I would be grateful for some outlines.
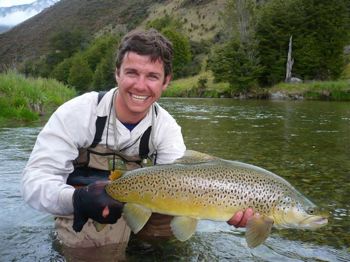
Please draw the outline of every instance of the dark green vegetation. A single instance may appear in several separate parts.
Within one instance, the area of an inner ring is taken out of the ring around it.
[[[28,76],[55,78],[80,92],[110,88],[115,85],[114,74],[114,65],[116,49],[121,37],[130,30],[136,28],[157,28],[173,42],[175,51],[174,62],[174,82],[165,95],[172,96],[239,97],[254,97],[265,98],[277,92],[293,98],[301,96],[314,99],[349,100],[349,85],[345,80],[350,78],[348,53],[345,47],[350,44],[349,27],[350,4],[345,0],[314,1],[304,0],[225,0],[189,1],[185,0],[167,1],[156,0],[138,1],[90,1],[86,2],[62,0],[51,8],[8,32],[0,35],[0,70],[5,70],[14,65],[21,72]],[[285,79],[288,46],[291,35],[293,37],[292,48],[293,67],[292,76],[304,80],[303,84],[282,85]]]
[[[0,124],[7,119],[11,119],[21,121],[34,121],[39,119],[39,116],[48,115],[65,101],[75,96],[76,92],[72,89],[68,88],[57,81],[52,79],[47,79],[39,78],[35,79],[31,78],[27,78],[14,72],[9,72],[6,74],[0,74]]]
[[[271,0],[259,5],[253,0],[243,1],[231,0],[227,10],[229,19],[231,14],[235,14],[232,28],[228,28],[229,39],[212,52],[209,62],[209,67],[213,72],[216,80],[229,82],[234,91],[240,91],[255,87],[271,86],[285,80],[287,55],[289,39],[293,36],[292,55],[294,63],[292,75],[305,80],[338,80],[345,67],[344,47],[349,43],[349,35],[347,29],[349,25],[349,8],[346,1],[342,0],[319,1],[299,0]]]

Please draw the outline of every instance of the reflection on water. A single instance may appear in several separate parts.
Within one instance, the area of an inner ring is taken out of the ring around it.
[[[336,102],[240,101],[229,99],[162,99],[161,104],[171,112],[182,127],[187,147],[223,158],[250,163],[270,170],[285,178],[321,207],[329,210],[331,215],[329,225],[316,231],[284,230],[274,231],[264,244],[253,250],[247,248],[244,237],[244,230],[237,230],[223,223],[201,222],[197,232],[190,240],[182,243],[175,240],[163,241],[153,246],[135,239],[130,242],[126,256],[126,261],[283,261],[350,261],[350,205],[349,200],[350,180],[350,108],[349,103]],[[24,204],[19,191],[20,174],[28,157],[40,128],[30,127],[0,128],[0,205],[3,211],[0,215],[0,261],[79,261],[76,256],[63,256],[60,248],[55,245],[53,230],[53,220],[51,216],[33,210]],[[113,248],[106,248],[99,250],[86,250],[85,259],[80,261],[87,261],[86,254],[94,254],[89,261],[113,261]]]
[[[254,249],[248,248],[244,238],[244,230],[234,230],[229,226],[222,223],[217,223],[206,221],[201,221],[197,233],[192,237],[190,241],[182,242],[171,240],[153,245],[152,248],[137,240],[133,239],[129,244],[128,261],[140,261],[141,256],[143,261],[225,261],[274,261],[278,262],[283,261],[349,261],[350,255],[346,250],[333,248],[326,245],[322,246],[300,241],[291,241],[280,237],[277,232],[272,234],[265,242],[264,244]]]

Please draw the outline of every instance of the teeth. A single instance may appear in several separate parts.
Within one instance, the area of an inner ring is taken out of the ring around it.
[[[147,98],[147,96],[134,95],[133,93],[132,97],[139,100],[146,100]]]

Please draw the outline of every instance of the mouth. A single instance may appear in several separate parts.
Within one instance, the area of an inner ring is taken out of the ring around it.
[[[140,101],[144,101],[150,96],[145,96],[139,95],[131,94],[131,97],[135,100]]]
[[[314,216],[315,217],[310,217],[306,219],[301,223],[308,226],[306,227],[314,228],[318,228],[324,226],[328,223],[328,219],[326,217]]]

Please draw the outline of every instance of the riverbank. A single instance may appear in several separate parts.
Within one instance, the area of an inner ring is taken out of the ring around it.
[[[223,97],[241,99],[263,99],[286,100],[319,100],[342,101],[350,101],[350,80],[326,81],[311,81],[303,83],[281,83],[269,88],[251,88],[248,93],[231,92],[228,83],[215,83],[211,74],[205,73],[200,75],[172,81],[168,89],[164,92],[163,96],[168,97],[194,97],[217,98]]]
[[[48,116],[60,105],[69,99],[75,96],[76,94],[75,90],[67,87],[57,81],[52,79],[34,78],[27,78],[15,72],[10,72],[6,73],[0,74],[0,124],[12,120],[23,122],[32,122],[38,120],[43,116]]]
[[[296,100],[300,99],[313,100],[319,100],[342,101],[350,101],[350,80],[341,80],[337,81],[322,81],[324,82],[316,81],[312,81],[304,83],[281,83],[269,89],[269,97],[272,99],[291,99]]]
[[[298,83],[292,84],[282,83],[270,88],[251,88],[250,92],[246,93],[233,93],[227,83],[215,83],[213,77],[210,73],[206,72],[199,75],[188,78],[172,81],[170,85],[164,93],[163,97],[193,97],[216,98],[257,99],[294,100],[320,100],[343,101],[350,101],[350,80],[331,81],[323,82],[312,81],[305,83]],[[53,79],[33,78],[27,78],[15,72],[9,72],[5,74],[0,74],[0,125],[9,121],[32,122],[41,119],[42,116],[48,116],[61,104],[77,95],[75,90],[64,85]]]

